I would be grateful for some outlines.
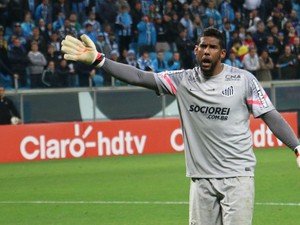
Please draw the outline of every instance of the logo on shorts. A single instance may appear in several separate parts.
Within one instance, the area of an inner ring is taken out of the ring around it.
[[[234,88],[235,87],[231,86],[226,88],[222,91],[222,95],[226,97],[230,97],[234,95]]]

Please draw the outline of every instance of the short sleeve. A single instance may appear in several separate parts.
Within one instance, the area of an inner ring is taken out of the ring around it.
[[[252,75],[251,76],[247,76],[247,78],[246,99],[248,107],[255,118],[259,117],[263,114],[270,111],[275,109],[275,108],[272,103],[267,94],[257,79]]]
[[[165,94],[176,95],[178,86],[179,86],[184,76],[185,72],[184,70],[177,70],[175,71],[166,71],[154,74],[154,75],[157,85],[159,92],[158,94],[161,95]]]

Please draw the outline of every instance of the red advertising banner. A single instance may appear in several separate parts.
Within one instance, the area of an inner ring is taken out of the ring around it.
[[[170,119],[152,119],[130,120],[92,122],[53,123],[47,124],[36,124],[16,125],[0,126],[1,135],[0,140],[1,145],[0,150],[0,162],[10,162],[40,160],[62,159],[67,158],[100,157],[111,156],[131,155],[165,153],[180,152],[184,150],[181,127],[180,129],[180,122],[178,118]],[[251,118],[251,130],[253,134],[253,139],[254,147],[274,147],[283,145],[272,133],[262,120]],[[298,134],[297,118],[297,113],[282,113],[282,115],[288,122],[294,131]]]

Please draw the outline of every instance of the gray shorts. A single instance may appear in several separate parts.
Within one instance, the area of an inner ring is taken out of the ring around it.
[[[233,178],[210,179],[200,178],[192,179],[190,187],[190,195],[189,218],[189,225],[251,225],[252,221],[254,204],[254,177],[235,177]]]

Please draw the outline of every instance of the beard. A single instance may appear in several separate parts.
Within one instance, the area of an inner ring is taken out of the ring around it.
[[[204,76],[212,76],[218,63],[220,59],[220,57],[218,57],[218,58],[214,60],[206,58],[202,59],[198,59],[198,62],[200,66],[200,68]]]

